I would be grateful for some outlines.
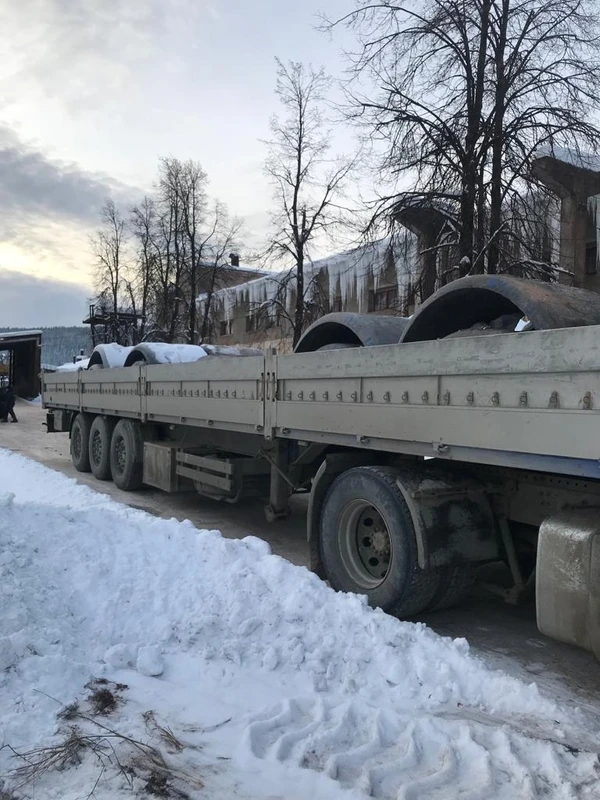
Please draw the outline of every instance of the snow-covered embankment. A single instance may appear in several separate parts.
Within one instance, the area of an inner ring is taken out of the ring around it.
[[[188,774],[201,775],[205,788],[196,795],[191,779],[186,788],[189,797],[304,798],[516,798],[600,797],[600,783],[593,737],[535,688],[493,670],[470,655],[466,641],[440,638],[421,624],[402,623],[364,605],[362,598],[334,593],[314,575],[270,554],[267,544],[253,537],[237,542],[174,520],[158,519],[119,504],[33,462],[0,450],[0,719],[0,742],[20,752],[57,741],[57,711],[85,695],[84,685],[94,676],[127,684],[124,702],[106,724],[139,739],[147,738],[149,710],[183,742],[183,750],[165,755]],[[116,767],[99,773],[97,759],[88,752],[79,766],[41,776],[32,795],[22,787],[15,797],[86,797],[98,779],[94,797],[118,797],[136,789]],[[5,775],[18,763],[7,746],[0,753],[0,773]]]

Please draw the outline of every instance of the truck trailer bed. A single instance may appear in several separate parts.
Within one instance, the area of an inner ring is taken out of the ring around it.
[[[225,358],[206,357],[189,364],[149,365],[68,373],[43,374],[44,407],[135,419],[141,422],[245,433],[271,441],[275,439],[301,441],[475,463],[496,465],[594,479],[600,476],[600,326],[580,327],[285,355],[267,354],[263,357]]]

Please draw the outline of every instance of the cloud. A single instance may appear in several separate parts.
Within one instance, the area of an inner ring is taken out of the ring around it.
[[[17,134],[6,126],[0,126],[0,267],[17,268],[30,274],[48,273],[75,281],[88,282],[91,259],[88,242],[90,234],[99,224],[102,205],[110,198],[126,210],[141,195],[141,191],[121,183],[104,174],[87,171],[74,163],[52,159],[39,149],[19,138]]]
[[[44,279],[8,270],[0,270],[0,330],[9,327],[17,327],[25,329],[65,325],[80,325],[86,313],[89,290],[84,287],[51,279]]]
[[[89,284],[93,263],[88,240],[99,225],[101,207],[110,196],[124,212],[139,199],[143,191],[129,184],[149,185],[154,174],[155,160],[173,127],[171,114],[180,84],[186,80],[195,88],[199,74],[192,69],[194,52],[202,52],[197,40],[211,16],[215,0],[9,0],[0,3],[3,57],[0,61],[0,94],[3,114],[0,124],[0,268]],[[165,78],[174,62],[187,65],[181,76]],[[194,97],[186,86],[186,108]]]
[[[106,90],[118,87],[126,76],[127,67],[150,54],[152,38],[150,34],[155,24],[155,14],[151,5],[141,0],[103,0],[99,3],[95,0],[22,0],[8,5],[3,9],[2,27],[12,55],[12,84],[16,89],[26,83],[31,88],[35,85],[46,94],[66,102],[91,102],[101,86]]]
[[[113,92],[131,93],[131,80],[160,54],[168,37],[174,34],[191,38],[197,25],[214,13],[214,0],[16,0],[3,3],[0,16],[3,39],[7,44],[7,60],[10,64],[4,89],[11,101],[18,102],[19,91],[25,85],[59,101],[78,114],[84,108],[92,108],[100,101],[103,106]]]
[[[0,224],[10,235],[10,226],[19,222],[21,215],[60,218],[74,220],[86,223],[98,221],[101,207],[109,197],[122,198],[133,196],[135,190],[125,186],[105,175],[88,172],[73,164],[50,159],[42,152],[22,141],[15,132],[4,126],[0,126]]]

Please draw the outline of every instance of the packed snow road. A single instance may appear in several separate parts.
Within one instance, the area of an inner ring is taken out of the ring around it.
[[[536,687],[489,668],[470,653],[466,641],[440,637],[422,624],[400,622],[368,607],[356,596],[336,594],[310,572],[270,553],[269,545],[255,537],[235,541],[175,520],[160,519],[122,505],[28,459],[0,449],[0,715],[2,798],[59,798],[149,796],[203,798],[415,798],[594,798],[600,795],[598,731],[593,720],[542,695]]]

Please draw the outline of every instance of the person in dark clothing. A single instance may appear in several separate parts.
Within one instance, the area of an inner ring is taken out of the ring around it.
[[[10,385],[4,389],[0,398],[0,421],[7,422],[9,414],[11,418],[11,422],[16,423],[18,422],[14,409],[16,398],[13,387]]]

